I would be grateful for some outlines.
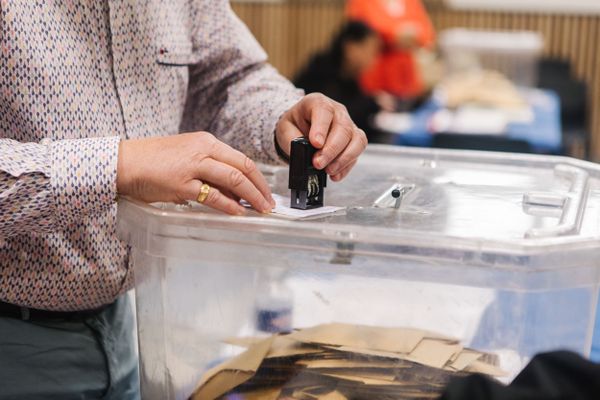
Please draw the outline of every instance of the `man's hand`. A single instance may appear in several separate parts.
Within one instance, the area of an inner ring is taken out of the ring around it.
[[[188,200],[196,200],[204,183],[210,184],[211,190],[203,204],[233,215],[244,215],[245,209],[237,202],[241,198],[247,200],[255,209],[264,212],[270,212],[275,205],[268,185],[264,177],[258,170],[253,161],[243,154],[218,140],[211,134],[204,132],[198,132],[173,136],[124,141],[120,144],[117,177],[117,189],[119,194],[126,195],[148,202],[156,201],[182,203]]]
[[[344,106],[320,94],[311,94],[306,96],[283,115],[276,128],[276,139],[281,149],[289,155],[291,142],[294,138],[304,136],[308,138],[312,145],[318,149],[313,160],[313,165],[318,169],[325,169],[333,181],[339,181],[345,177],[356,163],[359,156],[365,149],[367,145],[367,139],[365,133],[354,124]]]

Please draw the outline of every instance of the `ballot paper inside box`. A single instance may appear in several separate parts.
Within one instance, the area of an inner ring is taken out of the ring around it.
[[[497,366],[498,361],[496,356],[464,348],[459,341],[439,334],[408,328],[388,328],[347,324],[332,323],[263,338],[232,338],[225,342],[248,348],[242,354],[215,367],[204,374],[192,396],[191,400],[232,399],[333,399],[370,399],[374,397],[396,399],[433,399],[438,397],[451,377],[464,376],[470,373],[479,373],[495,377],[507,375]]]
[[[558,348],[589,354],[598,291],[600,243],[600,170],[598,166],[565,158],[376,147],[370,148],[346,181],[329,184],[324,206],[344,207],[343,213],[317,215],[309,220],[291,220],[251,213],[246,217],[227,217],[200,206],[146,205],[124,199],[119,204],[119,236],[132,247],[131,260],[135,273],[142,392],[144,399],[186,399],[195,392],[206,374],[250,350],[226,341],[232,338],[269,337],[273,334],[259,331],[267,325],[302,332],[312,328],[336,324],[432,332],[452,340],[469,354],[484,354],[494,358],[492,365],[507,374],[496,379],[510,380],[535,353]],[[297,389],[296,397],[325,396],[341,398],[348,386],[375,397],[381,387],[365,384],[364,379],[381,379],[372,375],[325,393],[310,387],[315,377],[308,365],[299,364],[304,373],[281,387]],[[289,197],[286,167],[269,168],[266,175],[275,193]],[[400,361],[422,372],[417,377],[444,377],[447,371],[406,358]],[[355,347],[335,343],[317,343],[335,354],[358,354]],[[262,377],[259,365],[257,373],[242,383],[224,378],[231,389]],[[394,199],[381,199],[397,186],[402,194],[398,209]],[[271,324],[257,324],[257,313],[272,316]],[[365,362],[364,358],[347,357],[338,362]],[[390,352],[389,348],[368,348],[368,352]],[[331,381],[345,381],[337,373],[327,377]],[[270,387],[253,387],[253,396]],[[443,345],[433,354],[443,358]],[[326,391],[332,386],[314,385]]]

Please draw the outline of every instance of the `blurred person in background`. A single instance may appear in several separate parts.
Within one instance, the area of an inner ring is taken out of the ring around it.
[[[382,110],[393,111],[395,106],[395,99],[390,94],[382,93],[372,96],[367,94],[360,88],[359,81],[360,77],[374,65],[381,52],[382,42],[379,35],[367,25],[361,22],[350,21],[344,25],[336,35],[327,49],[313,57],[297,76],[294,81],[295,85],[309,93],[319,92],[345,105],[351,117],[356,124],[367,133],[370,141],[379,141],[379,133],[370,126],[370,120],[373,115]]]
[[[416,52],[420,49],[431,49],[435,41],[435,32],[431,22],[420,0],[349,0],[346,9],[347,17],[352,20],[362,21],[380,34],[384,42],[384,50],[376,62],[366,71],[362,74],[360,82],[363,89],[368,93],[388,92],[408,102],[423,96],[426,91],[416,58]]]

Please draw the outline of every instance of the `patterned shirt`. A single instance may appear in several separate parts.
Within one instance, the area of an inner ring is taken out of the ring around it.
[[[280,116],[303,95],[266,63],[266,55],[246,28],[233,13],[227,0],[0,0],[0,300],[39,309],[67,311],[95,308],[109,303],[132,286],[127,246],[116,237],[116,171],[119,141],[124,139],[170,135],[185,131],[208,131],[260,162],[279,162],[274,145],[274,128]]]

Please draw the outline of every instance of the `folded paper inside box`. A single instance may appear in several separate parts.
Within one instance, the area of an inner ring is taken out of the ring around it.
[[[431,399],[437,398],[451,377],[477,373],[498,377],[507,375],[497,366],[498,360],[494,355],[464,348],[457,340],[430,332],[407,328],[389,328],[333,323],[295,331],[286,335],[276,335],[266,338],[231,338],[224,342],[247,348],[244,353],[206,372],[192,396],[191,400],[232,399],[300,399],[340,400],[347,399],[404,399],[408,398]]]

